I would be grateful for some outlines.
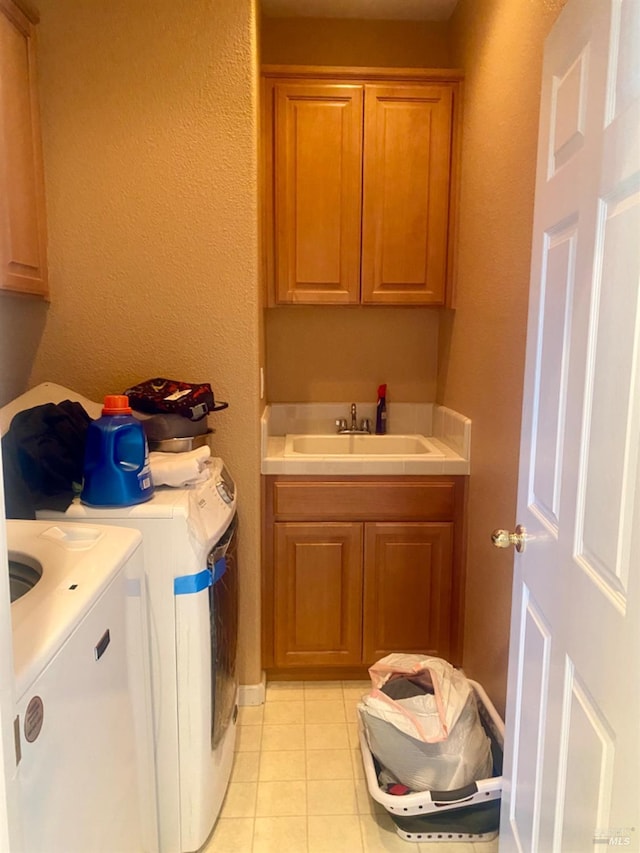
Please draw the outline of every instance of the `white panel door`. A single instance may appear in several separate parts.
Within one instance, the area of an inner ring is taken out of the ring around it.
[[[515,558],[500,850],[570,853],[601,850],[604,843],[640,850],[640,331],[640,0],[569,0],[546,43],[542,96],[517,520],[526,528],[526,547]]]

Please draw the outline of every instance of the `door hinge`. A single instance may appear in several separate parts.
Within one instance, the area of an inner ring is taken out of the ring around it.
[[[19,715],[14,718],[14,741],[16,760],[16,767],[18,766],[21,760],[21,752],[20,729],[20,720]]]

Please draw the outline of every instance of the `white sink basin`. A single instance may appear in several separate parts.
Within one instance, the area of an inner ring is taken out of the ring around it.
[[[285,439],[284,457],[317,456],[358,457],[385,456],[442,458],[444,454],[435,448],[428,439],[421,435],[369,435],[365,434],[347,435],[332,434],[328,435],[300,435],[288,434]]]

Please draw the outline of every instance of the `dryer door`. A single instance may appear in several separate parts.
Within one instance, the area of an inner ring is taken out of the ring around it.
[[[210,553],[207,564],[212,570],[213,582],[209,590],[209,597],[211,624],[212,706],[211,735],[212,749],[216,748],[227,728],[234,712],[238,685],[236,673],[238,622],[238,593],[237,570],[238,522],[236,514],[223,537]]]

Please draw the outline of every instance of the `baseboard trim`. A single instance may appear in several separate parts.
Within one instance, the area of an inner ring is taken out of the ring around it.
[[[268,668],[267,677],[268,682],[277,681],[292,681],[296,682],[309,681],[364,681],[371,682],[367,667],[362,665],[350,667],[328,667],[324,666],[308,667]]]
[[[242,707],[247,706],[258,706],[264,704],[266,693],[266,674],[263,670],[261,681],[256,684],[239,685],[238,692],[238,705]]]

